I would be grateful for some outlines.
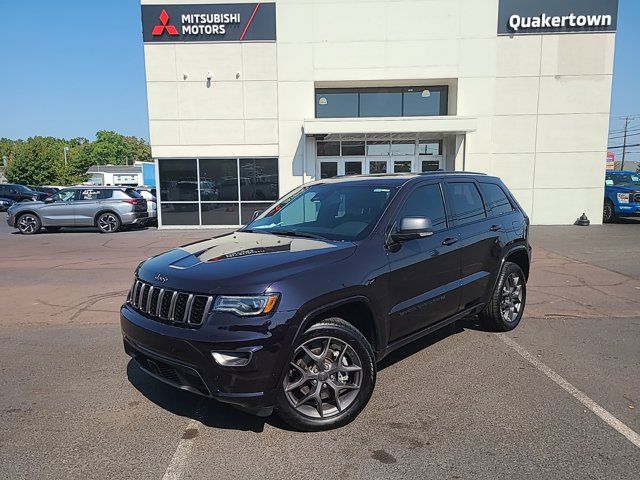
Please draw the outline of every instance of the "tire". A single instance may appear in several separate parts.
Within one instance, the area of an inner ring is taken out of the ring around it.
[[[606,198],[604,205],[603,214],[603,223],[614,223],[617,219],[617,214],[616,216],[614,205],[612,201]]]
[[[35,234],[39,232],[42,226],[41,222],[38,216],[32,213],[24,213],[18,217],[16,224],[18,229],[22,235],[31,235]]]
[[[495,331],[506,332],[514,329],[520,323],[524,310],[526,302],[526,282],[524,274],[520,267],[516,264],[511,262],[506,262],[503,268],[493,293],[489,302],[479,315],[481,322],[488,328]]]
[[[329,318],[310,327],[292,349],[286,369],[278,386],[275,411],[282,420],[293,428],[303,431],[316,431],[327,430],[344,426],[353,420],[367,404],[372,394],[376,379],[376,364],[372,347],[364,336],[349,323],[339,318]],[[342,384],[351,388],[341,388]],[[318,365],[324,365],[322,371]],[[309,351],[315,359],[309,355]]]
[[[104,212],[97,217],[96,224],[101,233],[114,233],[118,231],[121,227],[121,223],[120,219],[116,213],[110,212]]]
[[[60,231],[62,227],[56,226],[46,226],[48,227],[44,227],[47,232],[53,233],[58,232]]]

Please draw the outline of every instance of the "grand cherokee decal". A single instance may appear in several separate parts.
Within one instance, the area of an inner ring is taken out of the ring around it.
[[[142,5],[143,39],[145,43],[219,42],[230,41],[276,41],[275,3],[242,3],[240,4],[212,4],[154,5]]]

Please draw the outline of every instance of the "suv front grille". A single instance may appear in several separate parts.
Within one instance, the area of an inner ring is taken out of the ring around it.
[[[136,280],[132,286],[127,298],[127,303],[136,310],[157,321],[169,322],[183,326],[201,326],[210,310],[213,302],[213,296],[201,295],[166,289]]]

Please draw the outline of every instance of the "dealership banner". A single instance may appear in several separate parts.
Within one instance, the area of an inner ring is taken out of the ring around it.
[[[143,42],[148,43],[216,42],[235,41],[276,41],[276,31],[275,3],[242,3],[238,4],[204,4],[142,5]]]
[[[567,33],[614,32],[617,30],[618,0],[500,0],[499,9],[498,35],[554,34]]]

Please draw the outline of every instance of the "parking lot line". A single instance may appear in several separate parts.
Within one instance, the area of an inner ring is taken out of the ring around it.
[[[163,480],[177,480],[181,478],[187,463],[187,459],[192,447],[195,437],[199,434],[199,429],[203,426],[199,419],[202,418],[202,410],[204,407],[204,403],[202,400],[197,406],[194,413],[194,418],[188,424],[183,433],[172,458],[163,476]]]
[[[630,428],[601,406],[558,374],[521,346],[511,338],[503,334],[496,335],[506,344],[531,364],[572,396],[611,427],[628,439],[636,447],[640,448],[640,435]]]

